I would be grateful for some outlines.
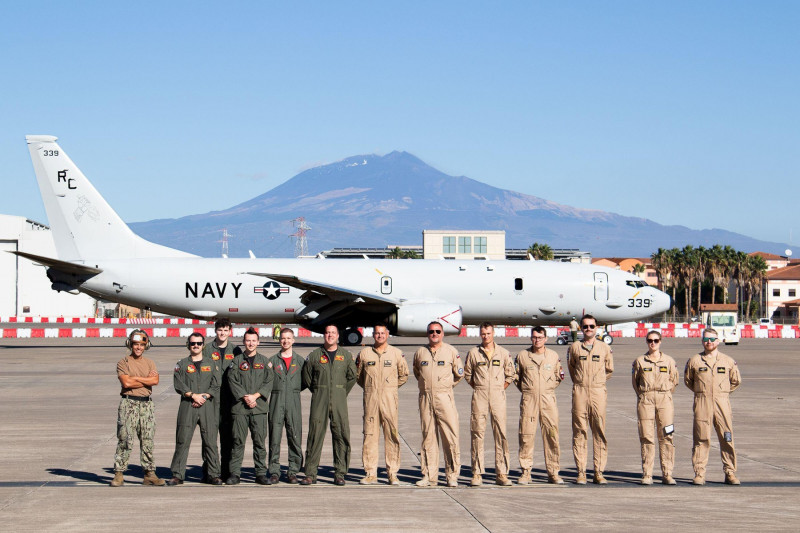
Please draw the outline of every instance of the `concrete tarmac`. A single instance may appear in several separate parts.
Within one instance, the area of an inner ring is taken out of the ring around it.
[[[122,339],[0,339],[0,522],[6,531],[69,531],[126,529],[211,530],[230,528],[239,530],[374,531],[427,531],[646,530],[699,529],[798,531],[800,520],[800,343],[787,339],[748,339],[720,350],[737,359],[743,378],[743,386],[732,395],[735,440],[741,487],[724,486],[718,445],[712,444],[706,487],[691,486],[692,394],[681,382],[676,392],[676,487],[661,486],[657,459],[654,486],[640,487],[641,467],[634,395],[630,380],[631,362],[645,350],[644,340],[622,338],[614,343],[615,373],[609,383],[607,429],[609,443],[608,486],[577,486],[571,448],[571,383],[568,376],[557,392],[560,415],[561,474],[568,483],[559,487],[546,483],[540,434],[534,454],[534,485],[503,487],[494,486],[494,454],[490,428],[485,441],[487,473],[482,488],[470,488],[469,386],[462,382],[455,389],[459,412],[462,469],[459,488],[444,488],[442,460],[438,488],[418,488],[420,431],[415,377],[400,389],[400,431],[402,443],[401,487],[388,486],[381,467],[378,486],[361,487],[362,390],[356,385],[349,397],[352,456],[346,487],[333,486],[330,435],[326,438],[317,485],[306,487],[285,484],[266,487],[254,485],[251,448],[246,448],[242,485],[215,487],[199,483],[201,459],[199,429],[193,438],[186,484],[176,487],[142,487],[137,444],[122,488],[109,488],[116,442],[116,412],[120,397],[115,363],[126,354]],[[162,381],[154,390],[157,418],[155,457],[160,477],[169,479],[179,398],[171,386],[174,363],[188,353],[181,339],[155,339],[157,345],[145,354],[156,361]],[[520,393],[513,386],[508,389],[508,430],[513,479],[518,476],[517,435]],[[701,349],[699,339],[665,339],[663,350],[675,358],[682,372],[686,359]],[[409,359],[424,339],[392,339]],[[499,339],[513,354],[529,345],[526,339]],[[449,338],[463,356],[478,339]],[[314,338],[295,344],[304,356],[322,340]],[[269,339],[258,350],[271,356],[279,348]],[[311,393],[303,392],[304,418],[307,414]],[[565,359],[566,348],[553,344],[548,344]],[[281,461],[286,462],[285,436]]]

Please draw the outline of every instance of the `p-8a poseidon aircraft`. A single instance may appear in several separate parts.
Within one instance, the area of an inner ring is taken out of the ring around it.
[[[554,262],[509,260],[495,261],[419,260],[204,258],[150,242],[133,233],[50,135],[30,135],[26,139],[53,235],[58,258],[44,257],[23,252],[14,252],[45,267],[54,291],[82,291],[90,296],[176,316],[207,319],[226,317],[236,323],[294,323],[319,333],[330,323],[344,330],[344,341],[354,344],[362,340],[357,327],[385,322],[393,334],[403,336],[425,335],[428,322],[438,320],[448,334],[458,334],[463,324],[477,324],[483,321],[513,325],[560,325],[584,313],[592,313],[602,325],[640,320],[671,308],[671,297],[629,273],[592,265]]]

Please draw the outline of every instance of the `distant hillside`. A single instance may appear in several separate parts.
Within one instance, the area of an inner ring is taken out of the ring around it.
[[[455,177],[444,174],[407,152],[393,152],[385,156],[363,155],[307,170],[265,193],[229,209],[174,219],[164,219],[131,224],[133,230],[148,240],[204,256],[220,256],[222,228],[234,236],[229,240],[230,257],[246,256],[250,249],[259,257],[292,257],[294,250],[291,219],[303,216],[312,229],[308,234],[309,253],[337,247],[382,247],[388,244],[421,244],[423,229],[472,229],[505,230],[507,247],[523,248],[536,241],[549,244],[552,248],[578,248],[589,251],[595,256],[648,256],[659,247],[682,247],[687,244],[699,245],[728,244],[740,250],[782,253],[787,245],[762,241],[720,229],[693,230],[683,226],[664,226],[648,220],[599,211],[574,208],[536,197],[494,187],[463,176]]]

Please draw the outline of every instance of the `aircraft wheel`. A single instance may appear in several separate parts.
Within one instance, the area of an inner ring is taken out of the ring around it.
[[[351,346],[360,345],[363,337],[359,330],[355,328],[350,328],[345,330],[344,337],[345,344]]]
[[[609,335],[605,335],[603,339],[604,342],[609,345],[613,344],[613,337],[612,337]]]

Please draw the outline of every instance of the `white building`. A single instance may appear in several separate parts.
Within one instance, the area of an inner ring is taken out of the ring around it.
[[[428,259],[473,259],[502,260],[506,259],[505,238],[505,230],[423,230],[423,258]]]
[[[94,316],[95,300],[84,294],[75,295],[63,292],[57,292],[51,289],[51,283],[46,274],[46,268],[7,252],[20,251],[47,257],[57,258],[54,242],[49,227],[19,216],[0,215],[0,316],[44,316],[48,317],[69,316]]]

